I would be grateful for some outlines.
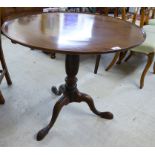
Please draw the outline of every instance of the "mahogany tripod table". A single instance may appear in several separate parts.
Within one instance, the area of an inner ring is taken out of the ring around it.
[[[77,13],[43,13],[41,14],[25,16],[7,21],[3,25],[2,30],[5,35],[12,41],[31,48],[43,50],[49,52],[53,52],[64,54],[66,55],[65,65],[67,77],[65,79],[65,85],[61,85],[58,90],[54,87],[52,87],[52,91],[57,95],[63,94],[60,98],[56,103],[53,110],[53,114],[50,123],[44,128],[38,132],[37,136],[37,140],[42,140],[47,134],[51,128],[54,124],[63,106],[68,104],[72,102],[86,102],[93,113],[103,118],[108,119],[113,119],[113,114],[109,112],[101,112],[96,109],[92,98],[88,95],[80,92],[77,88],[77,80],[76,76],[78,72],[79,68],[80,55],[87,54],[101,54],[124,51],[136,46],[140,45],[145,39],[145,33],[138,27],[122,20],[104,16],[98,15],[87,14]]]

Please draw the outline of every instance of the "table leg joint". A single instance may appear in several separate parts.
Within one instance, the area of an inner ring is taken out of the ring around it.
[[[66,58],[66,72],[67,76],[65,80],[65,85],[61,85],[58,90],[56,87],[52,87],[52,92],[57,95],[59,95],[63,94],[59,100],[56,103],[53,109],[53,112],[52,117],[50,122],[46,127],[39,131],[37,135],[37,139],[38,141],[43,139],[48,133],[49,131],[53,126],[63,106],[73,102],[82,102],[82,101],[86,102],[92,112],[102,118],[108,119],[112,119],[113,118],[113,114],[109,112],[101,112],[96,109],[93,99],[87,94],[79,92],[77,88],[77,81],[76,74],[78,73],[79,65],[79,56],[77,55],[67,55]]]

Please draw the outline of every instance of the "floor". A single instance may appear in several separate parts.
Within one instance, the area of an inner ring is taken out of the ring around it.
[[[44,140],[39,142],[35,140],[36,133],[49,122],[52,113],[52,109],[58,97],[51,93],[51,86],[54,85],[58,86],[64,82],[65,73],[64,66],[64,55],[57,54],[55,60],[52,59],[47,55],[37,50],[32,51],[30,49],[17,44],[13,44],[3,36],[3,47],[6,59],[13,83],[12,87],[8,87],[4,79],[1,85],[1,89],[6,101],[5,105],[0,105],[0,146],[84,146],[155,146],[155,86],[155,75],[152,74],[152,67],[146,77],[144,89],[140,90],[139,87],[139,81],[142,70],[145,66],[146,58],[140,55],[132,58],[128,63],[124,63],[121,65],[116,65],[108,72],[103,71],[111,60],[113,54],[102,55],[101,61],[97,76],[93,73],[95,61],[95,56],[81,56],[80,70],[78,76],[78,87],[80,90],[89,94],[93,97],[97,108],[102,111],[111,111],[114,115],[114,120],[106,120],[98,117],[91,113],[91,112],[84,102],[76,104],[74,103],[67,106],[61,112],[57,121],[52,129]]]

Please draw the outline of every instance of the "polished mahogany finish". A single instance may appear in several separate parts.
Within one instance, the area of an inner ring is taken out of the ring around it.
[[[51,52],[55,51],[56,52],[66,54],[65,68],[67,76],[65,79],[65,84],[60,86],[58,91],[55,87],[52,87],[52,91],[57,95],[63,94],[59,100],[55,104],[51,120],[47,126],[39,131],[37,135],[37,140],[42,140],[48,133],[54,124],[62,108],[66,105],[73,102],[81,102],[83,101],[87,103],[91,111],[102,118],[109,119],[113,119],[113,114],[109,112],[101,112],[96,109],[92,98],[88,95],[79,91],[77,87],[77,80],[76,76],[79,70],[80,54],[98,54],[110,52],[115,52],[130,48],[136,46],[140,44],[144,41],[144,35],[141,29],[126,22],[110,17],[95,15],[75,13],[48,13],[46,14],[42,14],[22,17],[17,19],[11,20],[7,22],[3,25],[3,33],[9,38],[13,41],[32,48],[36,49],[40,49]]]
[[[79,68],[79,63],[80,57],[77,55],[66,55],[66,59],[65,64],[66,72],[67,76],[65,80],[66,82],[65,84],[60,87],[62,91],[61,93],[56,95],[61,95],[63,92],[63,94],[59,100],[56,103],[53,110],[53,114],[50,122],[47,126],[38,132],[37,136],[37,140],[39,141],[43,139],[47,134],[54,124],[63,106],[73,102],[86,102],[92,112],[102,118],[108,119],[112,119],[113,118],[113,114],[109,112],[101,112],[96,109],[93,100],[88,94],[82,93],[77,89],[77,80],[76,76],[78,72]],[[64,88],[62,89],[61,87],[62,87]]]
[[[77,13],[43,13],[45,14],[32,15],[19,18],[5,22],[2,29],[3,33],[13,41],[18,43],[32,48],[39,49],[47,51],[68,54],[99,54],[118,51],[118,49],[111,49],[114,47],[118,47],[122,50],[128,49],[136,46],[140,44],[144,41],[143,31],[138,27],[128,23],[128,22],[110,17],[100,15],[96,15]]]

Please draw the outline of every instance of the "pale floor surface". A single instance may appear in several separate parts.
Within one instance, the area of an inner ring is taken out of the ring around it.
[[[33,51],[27,48],[17,44],[13,44],[7,39],[3,37],[3,46],[6,59],[13,83],[12,87],[8,87],[4,79],[1,85],[1,89],[6,101],[5,105],[0,105],[0,146],[155,146],[155,75],[152,74],[152,67],[147,76],[145,82],[145,86],[143,90],[139,90],[139,81],[142,70],[145,65],[146,59],[144,56],[134,57],[127,63],[123,63],[122,65],[116,65],[108,72],[103,71],[111,60],[113,54],[103,55],[101,61],[97,76],[93,73],[95,61],[95,56],[81,56],[80,70],[78,76],[78,88],[82,91],[89,94],[93,97],[97,109],[103,111],[111,111],[114,115],[114,120],[106,120],[95,116],[84,102],[76,104],[74,103],[64,107],[52,129],[43,141],[37,142],[35,138],[36,133],[49,122],[54,104],[59,98],[52,94],[50,90],[52,85],[58,86],[64,82],[65,75],[64,64],[65,59],[64,55],[57,54],[57,58],[53,60],[48,56],[41,52],[36,50]]]

